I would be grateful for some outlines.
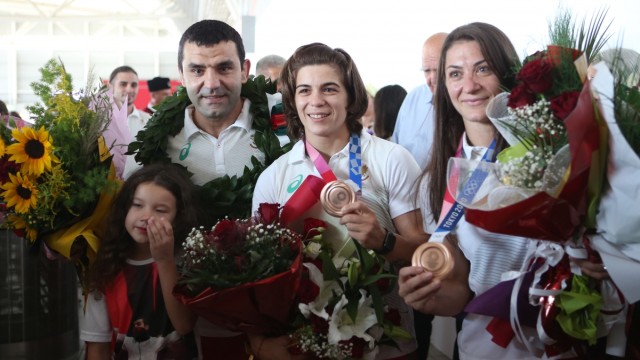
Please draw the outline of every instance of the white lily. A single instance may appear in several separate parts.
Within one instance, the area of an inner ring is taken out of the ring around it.
[[[360,289],[361,297],[359,301],[357,314],[355,321],[352,320],[346,309],[348,302],[347,298],[343,295],[338,303],[335,305],[333,313],[329,321],[328,342],[331,344],[336,344],[340,341],[349,339],[354,336],[359,337],[369,342],[369,348],[375,347],[375,339],[367,333],[367,330],[377,323],[377,319],[372,304],[372,298],[368,295],[364,289]]]
[[[320,290],[316,299],[308,304],[300,303],[299,308],[302,314],[308,319],[312,313],[328,321],[329,316],[325,309],[330,299],[332,298],[334,290],[340,293],[341,289],[336,281],[324,281],[323,273],[314,264],[308,263],[303,264],[309,271],[309,276],[311,281],[318,286]]]

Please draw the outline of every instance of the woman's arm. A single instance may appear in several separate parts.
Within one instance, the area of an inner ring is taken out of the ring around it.
[[[394,230],[384,229],[379,223],[374,212],[364,203],[360,201],[356,201],[343,207],[342,211],[344,214],[341,218],[341,224],[346,225],[349,235],[356,240],[366,248],[381,252],[388,261],[396,263],[406,264],[410,263],[413,253],[418,246],[429,240],[429,235],[424,232],[422,222],[420,209],[414,210],[399,216],[393,219],[394,225],[398,232],[390,235],[395,237],[395,242],[392,247],[385,250],[385,239],[388,243],[387,232]]]

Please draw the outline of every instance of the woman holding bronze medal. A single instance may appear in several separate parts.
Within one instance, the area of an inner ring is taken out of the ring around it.
[[[291,151],[278,159],[262,173],[256,185],[253,201],[254,210],[261,203],[278,203],[284,206],[282,217],[293,229],[300,228],[304,218],[318,218],[328,223],[324,238],[329,240],[336,256],[347,256],[354,252],[353,241],[384,256],[389,263],[408,262],[417,246],[427,241],[427,236],[423,231],[421,214],[415,203],[413,189],[421,170],[405,148],[365,133],[359,120],[366,109],[368,101],[364,84],[352,59],[344,50],[330,48],[324,44],[314,43],[298,48],[285,65],[281,75],[284,111],[288,125],[289,137],[298,140]],[[384,345],[375,359],[410,359],[416,348],[415,341],[400,342],[400,349]],[[391,306],[400,310],[403,327],[413,334],[412,313],[394,291],[384,299]],[[262,346],[262,352],[267,344],[268,340]]]
[[[433,151],[422,182],[426,191],[424,213],[429,222],[426,231],[431,234],[430,243],[444,243],[454,261],[452,270],[444,279],[416,264],[400,269],[399,292],[409,305],[422,312],[451,316],[466,312],[457,341],[461,359],[535,359],[526,346],[515,338],[501,336],[500,331],[510,327],[509,321],[499,321],[499,313],[509,310],[509,298],[504,305],[497,297],[476,306],[484,310],[478,313],[468,307],[482,294],[502,281],[501,275],[521,270],[529,240],[524,238],[490,233],[467,223],[464,218],[464,207],[456,202],[446,189],[448,180],[447,167],[450,157],[460,157],[482,161],[494,161],[496,153],[504,148],[505,142],[488,118],[485,111],[490,100],[505,89],[511,89],[515,80],[514,68],[518,62],[518,56],[507,36],[495,26],[483,23],[472,23],[457,28],[448,35],[444,43],[437,76],[437,87],[434,98],[436,121]],[[470,179],[483,175],[480,169],[468,175]],[[421,254],[421,246],[414,256],[418,258]]]

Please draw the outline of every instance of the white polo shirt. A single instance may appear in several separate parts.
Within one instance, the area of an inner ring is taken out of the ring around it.
[[[362,199],[375,213],[382,226],[394,232],[392,219],[416,209],[414,185],[420,174],[420,168],[408,151],[401,146],[371,135],[365,131],[361,132],[363,185]],[[275,161],[260,176],[255,187],[253,199],[253,211],[256,212],[260,203],[274,203],[285,204],[308,175],[320,176],[313,163],[306,154],[304,143],[299,140],[289,152]],[[328,224],[325,236],[337,254],[348,238],[345,225],[339,225],[339,219],[327,214],[319,202],[292,224],[292,228],[302,231],[302,220],[310,217],[323,220]],[[343,180],[356,190],[356,185],[349,178],[349,143],[341,151],[331,156],[328,164],[338,179]],[[395,292],[385,297],[385,302],[400,311],[403,328],[413,334],[413,318],[409,308]],[[376,358],[384,359],[397,357],[403,354],[408,354],[416,349],[415,341],[400,343],[400,350],[390,347],[383,347]]]
[[[249,111],[251,102],[245,98],[242,110],[235,122],[227,128],[223,130],[217,138],[209,134],[197,127],[193,120],[193,113],[196,109],[192,104],[185,109],[185,116],[183,129],[174,137],[168,137],[167,152],[173,163],[180,164],[186,167],[193,175],[191,179],[196,185],[202,185],[212,180],[225,175],[234,176],[232,175],[242,176],[245,166],[251,167],[251,157],[255,156],[260,162],[264,162],[264,155],[257,147],[254,141],[254,131],[252,127],[252,117]],[[124,174],[125,179],[142,165],[135,163],[134,156],[128,156]]]

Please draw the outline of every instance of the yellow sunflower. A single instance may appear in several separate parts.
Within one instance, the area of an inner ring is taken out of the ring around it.
[[[38,176],[46,170],[49,171],[52,165],[52,161],[57,161],[57,159],[52,153],[53,147],[49,132],[42,127],[38,130],[28,127],[12,129],[12,136],[17,142],[8,146],[5,153],[12,155],[9,160],[14,161],[18,164],[21,164],[21,171],[27,174]]]
[[[4,140],[1,137],[0,139],[0,157],[4,156],[6,148]]]
[[[8,208],[15,207],[15,211],[18,213],[27,213],[32,208],[36,208],[37,200],[38,190],[34,183],[28,176],[24,176],[20,173],[15,174],[17,175],[9,174],[10,181],[4,184],[0,188],[5,190],[1,195],[4,199]]]
[[[37,236],[37,230],[32,228],[28,226],[25,220],[21,217],[15,214],[9,214],[7,218],[8,222],[13,229],[21,231],[22,234],[19,234],[19,236],[23,236],[32,242],[36,240]]]

